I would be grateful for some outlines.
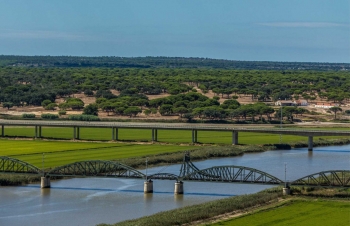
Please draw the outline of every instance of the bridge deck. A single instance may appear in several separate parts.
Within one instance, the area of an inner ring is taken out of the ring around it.
[[[291,135],[310,136],[350,136],[350,128],[346,131],[324,130],[312,130],[300,128],[282,128],[284,129],[276,128],[251,128],[237,127],[237,125],[225,124],[201,124],[179,123],[148,123],[126,122],[88,122],[66,121],[38,121],[16,120],[0,120],[0,125],[5,126],[5,125],[14,126],[34,126],[57,127],[79,127],[102,128],[119,128],[142,129],[152,129],[175,130],[187,130],[210,131],[227,131],[250,132],[262,133],[283,134]]]

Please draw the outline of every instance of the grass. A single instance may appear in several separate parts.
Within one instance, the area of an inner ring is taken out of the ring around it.
[[[89,160],[113,160],[148,156],[163,153],[175,152],[184,150],[195,149],[195,147],[184,146],[166,145],[138,144],[104,143],[82,142],[45,141],[31,140],[4,140],[0,140],[0,156],[7,156],[22,160],[38,167],[42,167],[42,154],[45,153],[45,167],[54,167],[78,161]]]
[[[350,202],[318,200],[294,200],[283,205],[253,214],[248,215],[227,221],[218,222],[210,225],[215,226],[246,225],[256,226],[261,225],[272,225],[276,226],[289,225],[305,226],[314,225],[325,225],[350,226]]]
[[[275,144],[280,143],[280,137],[278,134],[258,133],[239,132],[239,144]],[[232,132],[226,132],[204,131],[198,131],[198,142],[205,144],[232,144]],[[168,143],[191,143],[191,131],[184,130],[158,130],[158,141]],[[80,128],[80,139],[85,140],[93,140],[106,141],[111,140],[112,133],[111,129],[97,128]],[[143,129],[119,129],[119,139],[123,141],[151,141],[151,130]],[[73,128],[56,128],[42,127],[42,135],[44,138],[65,139],[73,139]],[[5,136],[14,137],[34,137],[34,127],[5,127]],[[307,141],[307,137],[291,135],[282,135],[282,142],[286,143],[302,141]],[[327,139],[335,137],[314,137],[315,142],[319,138]]]
[[[162,212],[136,219],[121,222],[111,225],[118,226],[150,225],[154,226],[171,225],[209,225],[213,226],[226,225],[257,225],[262,226],[277,225],[331,225],[348,226],[350,222],[350,201],[349,203],[350,194],[348,189],[340,188],[318,188],[310,189],[306,187],[298,187],[296,191],[302,190],[302,194],[294,194],[295,187],[292,187],[292,195],[287,197],[282,195],[282,187],[274,187],[254,194],[244,195],[217,200],[205,203]],[[248,211],[249,215],[241,215],[240,217],[215,223],[208,223],[218,219],[226,219],[231,215],[238,215],[247,213]],[[320,201],[319,194],[328,195]],[[98,226],[106,226],[110,224],[101,224]]]

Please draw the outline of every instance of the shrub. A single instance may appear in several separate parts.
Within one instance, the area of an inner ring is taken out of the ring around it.
[[[31,118],[35,118],[35,114],[28,114],[24,113],[26,114],[22,114],[22,118],[27,118],[25,119]]]
[[[66,115],[66,111],[65,110],[61,110],[57,113],[61,116],[62,115]]]
[[[70,120],[79,121],[100,121],[100,118],[96,116],[92,115],[69,115],[68,119]]]
[[[59,116],[56,114],[43,114],[42,113],[41,118],[46,119],[57,119]]]
[[[53,102],[50,101],[52,100],[45,100],[41,102],[41,104],[44,108],[45,107]]]
[[[57,104],[53,103],[51,103],[49,104],[44,107],[46,111],[47,110],[55,110],[55,107],[57,107]]]

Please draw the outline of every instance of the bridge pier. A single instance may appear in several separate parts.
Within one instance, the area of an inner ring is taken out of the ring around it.
[[[41,126],[35,126],[35,139],[40,138],[43,136],[41,135],[42,133],[41,134],[42,128]]]
[[[308,139],[308,151],[313,151],[313,136],[309,136]]]
[[[192,130],[192,143],[197,143],[197,130],[193,129]]]
[[[153,182],[152,180],[148,180],[144,182],[144,193],[153,193]]]
[[[4,125],[2,125],[1,128],[1,136],[4,137],[5,136],[4,131]]]
[[[41,177],[41,187],[42,189],[46,188],[50,188],[50,177]]]
[[[80,138],[80,127],[78,127],[74,126],[73,133],[73,137],[74,141],[75,139],[79,140]]]
[[[232,131],[232,145],[238,145],[238,131]]]
[[[112,140],[114,141],[118,140],[118,128],[113,127],[112,130]]]
[[[182,181],[177,181],[176,183],[175,181],[175,186],[174,193],[175,195],[179,194],[183,194],[184,192],[184,186]]]
[[[290,188],[289,183],[286,182],[284,187],[283,190],[283,195],[290,195]]]
[[[152,142],[157,142],[158,141],[157,130],[158,129],[152,129]]]

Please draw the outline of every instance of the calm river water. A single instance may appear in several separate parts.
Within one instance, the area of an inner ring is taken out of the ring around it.
[[[32,185],[17,187],[0,187],[0,225],[20,226],[25,225],[49,225],[53,226],[64,225],[95,225],[99,223],[113,223],[125,220],[153,214],[158,212],[237,195],[252,193],[271,187],[263,185],[250,185],[219,183],[184,182],[185,195],[173,196],[174,181],[154,181],[154,194],[143,195],[143,180],[130,179],[96,178],[75,178],[51,182],[51,189],[40,189],[39,185]],[[317,147],[311,154],[305,149],[298,149],[247,154],[239,157],[220,159],[213,159],[194,163],[199,169],[222,165],[234,165],[252,167],[267,172],[283,180],[285,175],[284,170],[285,162],[287,166],[287,180],[291,181],[310,174],[328,170],[350,170],[350,145],[341,146]],[[173,166],[160,167],[149,169],[147,173],[164,172],[179,174],[180,165],[171,165]]]

